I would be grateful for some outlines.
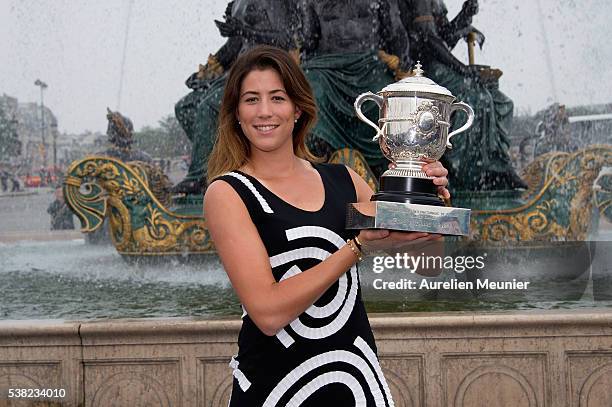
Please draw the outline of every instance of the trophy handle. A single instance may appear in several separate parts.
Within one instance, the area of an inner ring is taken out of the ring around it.
[[[457,110],[461,110],[465,112],[468,117],[467,122],[463,126],[456,130],[452,132],[448,135],[447,144],[447,148],[452,148],[452,144],[450,142],[451,137],[452,137],[469,129],[472,125],[474,121],[474,112],[470,105],[462,102],[458,102],[451,105],[450,114]]]
[[[378,105],[379,109],[382,108],[383,98],[371,92],[367,92],[358,96],[354,103],[354,106],[356,113],[360,120],[361,120],[373,128],[376,129],[377,133],[373,140],[374,142],[379,138],[381,134],[381,130],[378,125],[377,125],[371,121],[362,113],[361,108],[362,104],[368,100],[373,101]]]

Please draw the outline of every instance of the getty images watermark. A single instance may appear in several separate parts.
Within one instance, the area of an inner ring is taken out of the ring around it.
[[[412,274],[416,273],[426,276],[433,276],[442,272],[450,272],[461,274],[467,271],[475,271],[480,272],[485,270],[487,254],[485,253],[481,256],[438,256],[421,254],[417,255],[411,255],[407,253],[398,253],[393,256],[373,256],[373,266],[372,271],[376,274],[381,274],[387,271],[404,271]],[[424,278],[419,281],[406,278],[398,278],[394,275],[395,279],[381,278],[374,279],[372,283],[374,289],[381,290],[414,290],[419,289],[472,290],[476,289],[499,290],[527,290],[530,282],[513,279],[509,281],[494,281],[487,278],[477,278],[472,281],[459,280],[455,278],[443,281]]]

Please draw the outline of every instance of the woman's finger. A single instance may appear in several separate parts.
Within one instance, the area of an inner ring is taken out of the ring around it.
[[[383,239],[388,237],[390,233],[390,231],[385,229],[369,229],[367,230],[362,230],[359,235],[360,240],[369,241],[378,240]]]
[[[389,236],[389,240],[400,242],[413,241],[420,238],[428,236],[429,234],[425,232],[406,232],[392,231]]]
[[[451,198],[451,195],[448,189],[444,186],[438,186],[438,195],[440,195],[444,198],[449,199]]]
[[[444,177],[448,175],[448,170],[441,165],[441,163],[437,162],[436,163],[428,164],[423,167],[424,172],[429,176],[440,177]]]
[[[432,181],[435,185],[440,186],[444,186],[448,185],[448,179],[445,177],[435,177]]]

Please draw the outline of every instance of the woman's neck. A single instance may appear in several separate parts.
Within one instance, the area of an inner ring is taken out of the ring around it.
[[[292,152],[290,155],[286,154],[269,154],[261,155],[256,153],[251,155],[248,161],[243,167],[243,171],[259,179],[274,179],[290,177],[297,172],[304,169],[306,162],[298,157]]]

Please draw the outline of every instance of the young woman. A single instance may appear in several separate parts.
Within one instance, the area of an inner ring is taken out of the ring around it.
[[[208,170],[210,184],[205,196],[204,207],[208,227],[228,276],[243,306],[243,325],[238,339],[239,353],[232,361],[234,380],[230,406],[386,406],[393,405],[390,392],[377,359],[374,339],[361,298],[356,264],[363,254],[403,242],[439,238],[425,233],[401,233],[378,230],[355,232],[344,229],[346,205],[351,202],[368,201],[373,192],[357,174],[343,165],[318,164],[305,146],[304,139],[316,121],[316,108],[310,86],[299,67],[285,51],[263,45],[247,52],[235,62],[228,77],[220,111],[218,138],[210,158]],[[446,170],[438,162],[425,165],[426,171],[440,187],[440,192],[448,197]]]

